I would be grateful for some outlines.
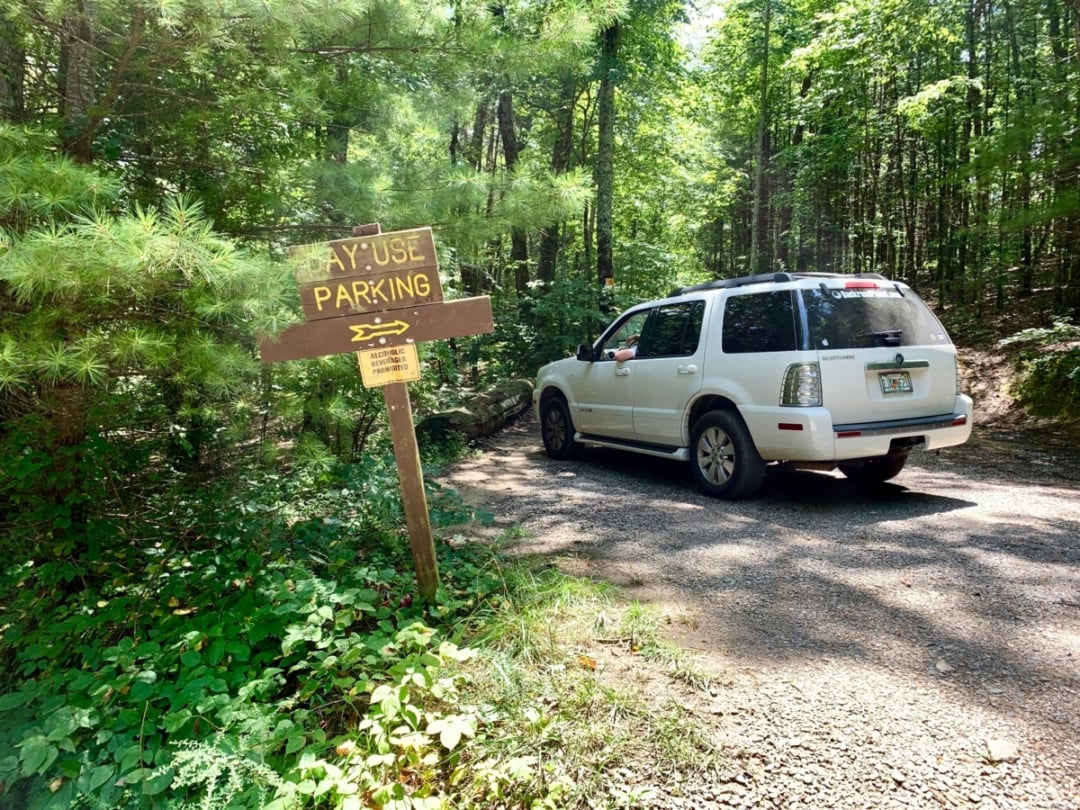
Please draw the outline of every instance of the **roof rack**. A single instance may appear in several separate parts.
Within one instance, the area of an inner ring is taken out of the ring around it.
[[[677,288],[670,293],[669,297],[674,297],[688,293],[720,289],[734,288],[756,284],[767,283],[781,283],[803,278],[856,278],[886,280],[881,274],[875,273],[844,274],[838,273],[812,272],[791,273],[787,272],[775,272],[727,279],[718,279],[693,285]]]

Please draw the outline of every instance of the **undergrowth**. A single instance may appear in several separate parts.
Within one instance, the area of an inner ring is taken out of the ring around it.
[[[1026,329],[1000,341],[999,346],[1020,346],[1019,367],[1020,373],[1012,391],[1018,402],[1032,415],[1075,424],[1080,418],[1080,327],[1059,318],[1051,327]]]
[[[100,561],[14,561],[0,576],[0,808],[338,808],[342,809],[630,807],[649,793],[606,772],[607,764],[661,751],[701,763],[709,748],[686,734],[687,719],[670,710],[647,712],[641,697],[602,683],[574,647],[574,639],[606,630],[609,594],[599,586],[519,563],[508,567],[496,547],[460,542],[438,542],[441,589],[430,605],[417,600],[392,470],[369,467],[316,487],[302,474],[246,482],[244,497],[158,495],[127,531],[117,534]],[[436,527],[474,518],[453,493],[432,487],[428,504]],[[654,649],[655,628],[637,616],[638,652]],[[174,534],[148,531],[167,517]]]

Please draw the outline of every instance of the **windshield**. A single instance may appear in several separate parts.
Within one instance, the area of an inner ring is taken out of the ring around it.
[[[921,300],[910,291],[902,291],[895,286],[862,288],[828,287],[823,283],[819,288],[802,292],[811,344],[815,349],[839,349],[950,344],[950,339],[938,320]]]

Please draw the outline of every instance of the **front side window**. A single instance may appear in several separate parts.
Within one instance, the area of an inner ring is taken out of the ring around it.
[[[898,287],[860,289],[831,288],[824,285],[817,289],[802,291],[811,343],[816,349],[840,349],[947,344],[951,342],[943,327],[922,301],[910,291],[904,293]]]
[[[730,296],[725,303],[723,325],[722,350],[728,354],[791,351],[797,348],[795,313],[791,291],[773,291]]]
[[[612,359],[616,350],[637,346],[651,310],[644,310],[633,314],[620,323],[617,327],[605,340],[598,359]]]
[[[698,300],[659,306],[653,309],[642,333],[640,346],[637,352],[637,358],[693,355],[697,350],[701,333],[704,311],[704,301]]]

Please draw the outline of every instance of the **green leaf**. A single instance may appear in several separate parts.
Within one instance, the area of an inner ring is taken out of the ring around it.
[[[152,775],[143,782],[143,794],[149,796],[154,796],[159,794],[166,790],[171,783],[174,775],[170,769],[165,771]]]
[[[78,777],[81,773],[82,767],[78,760],[72,757],[59,758],[56,764],[56,771],[63,776],[73,779]]]
[[[250,660],[251,653],[251,649],[248,645],[235,641],[227,643],[225,648],[227,653],[233,657],[236,661],[242,663]]]
[[[44,729],[47,733],[47,739],[52,742],[58,742],[68,737],[79,728],[79,723],[72,708],[67,705],[47,716],[44,725]]]
[[[90,772],[88,781],[89,787],[89,792],[95,791],[110,780],[115,775],[115,770],[112,766],[106,765],[99,765]]]
[[[217,666],[223,659],[225,652],[225,641],[220,638],[215,638],[211,644],[207,656],[207,662],[212,666]]]
[[[20,760],[21,764],[20,775],[27,776],[45,773],[60,754],[57,746],[50,743],[44,735],[38,734],[24,740],[15,747],[21,749]]]
[[[163,719],[163,725],[166,732],[173,734],[182,728],[194,715],[187,709],[185,708],[165,715]]]
[[[156,690],[153,682],[142,680],[136,680],[131,687],[129,695],[132,700],[140,702],[150,699],[154,695]]]
[[[389,684],[381,684],[373,690],[370,700],[372,704],[379,703],[388,697],[393,692],[396,687]]]
[[[288,737],[286,744],[286,754],[291,754],[301,750],[307,745],[307,741],[305,735],[301,734],[295,734]]]
[[[474,736],[476,731],[476,717],[456,715],[448,715],[440,719],[434,721],[428,725],[427,730],[429,734],[438,735],[441,744],[448,750],[454,750],[460,742],[462,736]]]
[[[5,782],[12,781],[19,775],[19,759],[17,755],[12,754],[4,757],[0,757],[0,782]]]
[[[142,752],[138,744],[131,744],[121,749],[115,757],[118,761],[121,774],[126,775],[141,764]]]
[[[24,692],[20,691],[17,691],[0,696],[0,712],[6,711],[26,705],[28,698]]]

